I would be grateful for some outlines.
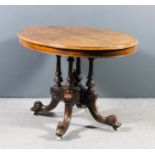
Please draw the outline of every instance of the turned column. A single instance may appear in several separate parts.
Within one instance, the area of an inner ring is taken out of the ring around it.
[[[56,132],[57,138],[62,138],[62,137],[65,133],[67,130],[69,126],[72,115],[73,97],[74,99],[74,82],[73,69],[73,65],[74,59],[73,57],[69,57],[68,60],[68,72],[67,81],[64,87],[64,96],[65,108],[63,121],[58,123],[57,129]]]
[[[74,81],[73,72],[73,66],[74,58],[72,57],[70,57],[66,60],[68,60],[68,72],[67,81],[64,87],[68,90],[71,91],[74,85]]]
[[[80,58],[76,58],[76,68],[75,73],[76,85],[79,86],[81,82],[82,78],[81,71],[81,59]]]
[[[60,75],[62,75],[61,70],[61,56],[57,55],[56,57],[57,59],[56,66],[55,77],[54,78],[55,86],[59,87],[62,86],[61,83],[63,80],[62,76]]]
[[[93,68],[94,64],[94,58],[90,58],[88,59],[89,61],[89,69],[87,79],[88,79],[86,83],[87,89],[87,93],[95,93],[95,90],[92,88],[96,85],[95,84],[93,76],[93,74],[94,66]]]
[[[76,69],[74,71],[75,84],[76,88],[75,99],[76,97],[76,106],[80,108],[85,107],[86,107],[84,102],[85,98],[84,97],[85,93],[84,95],[85,91],[85,87],[81,84],[82,77],[81,72],[81,60],[80,58],[76,58]]]

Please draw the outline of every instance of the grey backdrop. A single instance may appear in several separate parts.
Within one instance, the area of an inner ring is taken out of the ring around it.
[[[109,28],[118,31],[126,32],[134,35],[138,38],[140,43],[137,54],[133,56],[111,59],[97,59],[95,65],[95,70],[96,88],[100,95],[100,97],[155,97],[155,51],[154,47],[155,43],[155,6],[0,6],[0,97],[49,97],[49,88],[52,84],[55,68],[55,57],[47,54],[38,53],[23,47],[18,44],[17,33],[23,28],[31,26],[40,25],[60,24],[63,25],[76,25],[95,26]],[[88,66],[87,59],[83,59],[82,66],[83,75],[85,82]],[[66,74],[67,63],[65,57],[63,60],[63,68],[64,77]]]

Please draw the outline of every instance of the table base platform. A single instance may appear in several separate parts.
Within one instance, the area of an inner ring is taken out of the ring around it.
[[[81,73],[81,62],[80,58],[68,57],[68,74],[67,78],[66,83],[64,86],[61,84],[63,80],[62,78],[61,67],[61,56],[57,55],[56,69],[55,76],[54,80],[55,84],[50,90],[52,97],[51,102],[46,106],[40,101],[36,101],[31,109],[34,113],[36,115],[44,115],[55,108],[57,108],[56,107],[60,101],[64,101],[65,106],[64,113],[64,117],[62,122],[59,122],[57,127],[56,134],[57,137],[60,138],[65,134],[69,126],[71,120],[72,114],[72,110],[74,105],[79,108],[88,108],[91,114],[95,120],[101,123],[106,124],[113,127],[114,130],[117,130],[121,125],[118,121],[116,116],[114,115],[104,116],[98,112],[96,105],[96,101],[98,96],[94,88],[95,83],[93,77],[93,70],[94,58],[88,58],[89,62],[89,68],[87,80],[86,84],[86,88],[81,82],[82,78]],[[74,70],[74,62],[76,58],[76,66]]]

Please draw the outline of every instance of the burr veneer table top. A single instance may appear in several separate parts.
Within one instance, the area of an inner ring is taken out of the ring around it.
[[[64,110],[64,116],[63,121],[59,122],[57,126],[56,133],[57,138],[61,139],[66,132],[70,124],[71,119],[72,115],[72,110],[74,105],[79,108],[88,108],[91,114],[95,120],[103,124],[110,125],[115,131],[122,125],[118,120],[116,115],[111,115],[105,116],[100,113],[97,108],[96,102],[98,95],[94,88],[95,82],[93,77],[94,63],[95,58],[102,57],[110,57],[121,56],[131,54],[135,52],[137,41],[134,37],[123,33],[114,32],[109,30],[93,28],[88,27],[66,26],[47,26],[45,27],[38,27],[28,28],[24,30],[19,33],[19,40],[21,44],[34,50],[36,50],[44,53],[55,54],[57,59],[56,62],[56,68],[54,80],[55,84],[51,87],[50,91],[52,98],[49,104],[45,105],[40,101],[36,101],[31,109],[35,115],[48,115],[50,111],[54,110],[60,101],[63,101],[65,105]],[[89,62],[89,67],[88,72],[87,81],[85,85],[81,82],[82,78],[81,63],[81,57],[87,57]],[[61,55],[68,56],[68,74],[66,79],[66,83],[67,84],[63,85],[63,80],[61,68]],[[76,67],[74,62],[76,59]]]
[[[45,26],[43,27],[37,27],[27,28],[21,31],[18,36],[19,36],[19,40],[21,44],[32,49],[45,53],[60,55],[72,56],[77,57],[95,57],[93,58],[102,57],[109,57],[126,55],[134,53],[136,49],[137,41],[134,37],[124,33],[116,32],[110,30],[90,27],[66,26]]]

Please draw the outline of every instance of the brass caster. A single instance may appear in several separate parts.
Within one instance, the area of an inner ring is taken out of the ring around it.
[[[61,141],[62,139],[62,137],[61,136],[57,136],[56,139],[56,141]]]

